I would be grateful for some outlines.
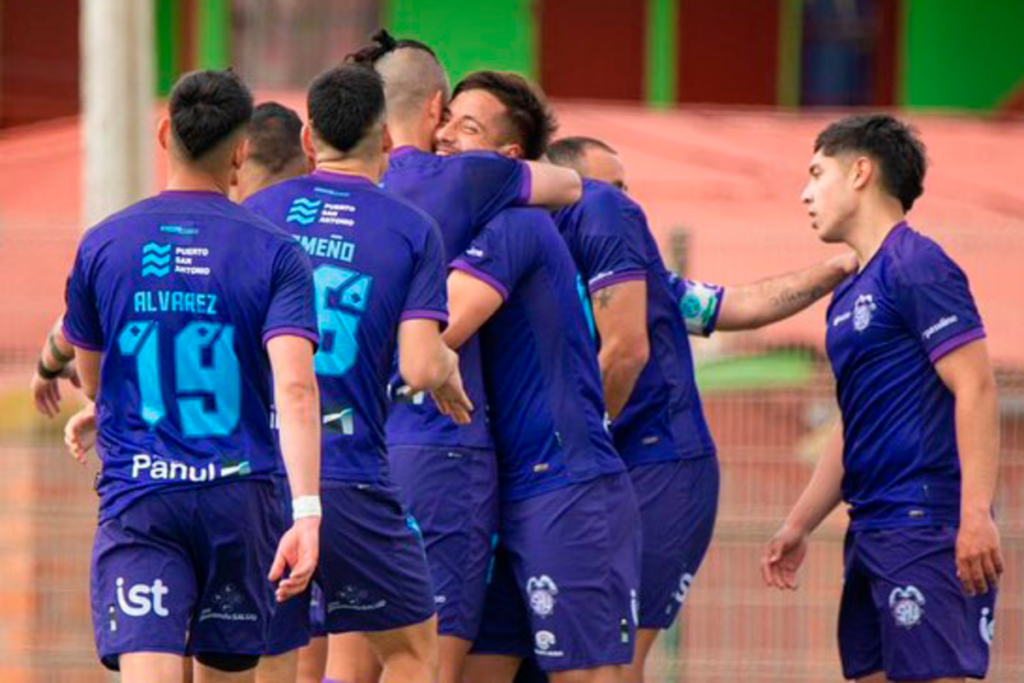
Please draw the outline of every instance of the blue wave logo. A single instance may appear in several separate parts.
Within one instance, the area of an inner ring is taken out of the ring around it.
[[[316,221],[322,204],[322,200],[313,200],[301,197],[294,200],[290,207],[286,217],[286,222],[296,222],[306,227]]]
[[[166,277],[170,271],[171,256],[172,244],[160,244],[155,242],[151,242],[144,245],[142,249],[142,276]]]

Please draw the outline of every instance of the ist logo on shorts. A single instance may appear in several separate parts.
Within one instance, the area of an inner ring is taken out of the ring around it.
[[[163,597],[167,595],[169,591],[168,587],[158,578],[151,585],[141,584],[133,585],[125,591],[125,580],[120,576],[116,581],[116,587],[117,602],[121,612],[130,617],[141,617],[152,613],[160,617],[166,617],[170,614],[163,603]]]
[[[924,595],[919,589],[912,585],[902,588],[896,588],[890,593],[889,603],[896,625],[909,629],[917,625],[920,621],[924,613],[923,606],[926,602]]]
[[[530,577],[526,585],[526,590],[529,597],[529,604],[534,613],[541,617],[548,617],[553,613],[555,605],[555,597],[558,592],[557,584],[547,575],[542,575],[538,577]]]

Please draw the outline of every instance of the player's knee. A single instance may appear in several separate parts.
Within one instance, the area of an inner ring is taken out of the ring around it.
[[[198,662],[205,666],[218,671],[233,673],[248,671],[257,667],[260,660],[260,655],[245,655],[225,653],[215,653],[205,652],[196,654],[196,658]]]

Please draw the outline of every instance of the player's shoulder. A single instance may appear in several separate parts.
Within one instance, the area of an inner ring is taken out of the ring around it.
[[[897,278],[904,283],[909,284],[939,281],[945,279],[952,273],[962,273],[959,267],[936,240],[913,229],[904,223],[896,227],[887,240],[886,249],[887,264]]]
[[[390,219],[389,224],[396,227],[404,232],[412,232],[416,234],[440,230],[437,222],[432,216],[417,205],[404,197],[376,186],[366,189],[379,197]]]

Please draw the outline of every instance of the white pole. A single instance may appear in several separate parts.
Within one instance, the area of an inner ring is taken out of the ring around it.
[[[153,72],[154,32],[151,0],[81,0],[81,71],[84,151],[83,178],[85,228],[90,227],[107,216],[152,193],[152,175],[154,133],[153,110],[154,77]]]

